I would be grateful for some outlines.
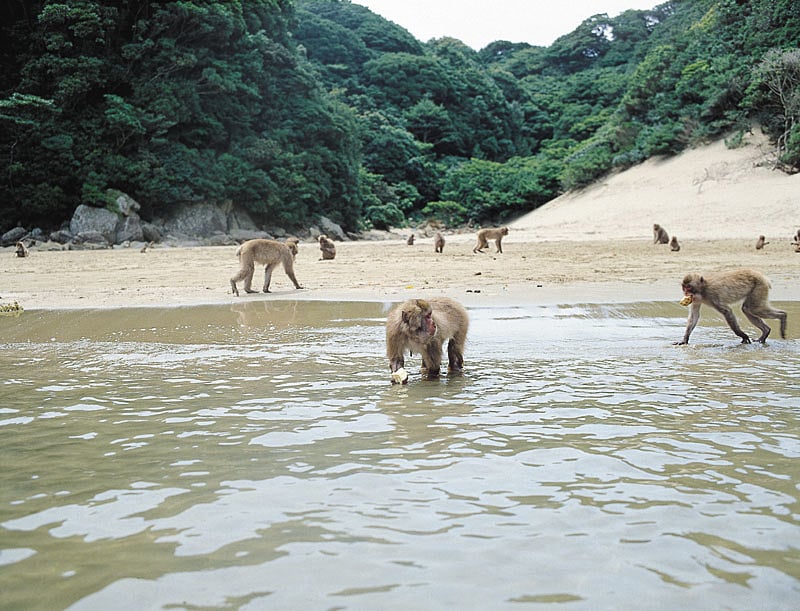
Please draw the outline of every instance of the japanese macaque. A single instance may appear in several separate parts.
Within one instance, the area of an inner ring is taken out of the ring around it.
[[[670,241],[670,247],[671,251],[676,252],[680,251],[680,245],[678,241],[676,236],[673,235]]]
[[[146,253],[149,249],[153,247],[154,242],[150,241],[150,242],[145,243],[142,247],[139,252],[142,253]]]
[[[318,239],[321,252],[321,260],[331,260],[335,258],[336,252],[336,248],[334,242],[327,237],[328,236],[324,235],[320,235]]]
[[[233,295],[240,296],[236,283],[244,279],[244,290],[248,293],[257,293],[251,287],[254,272],[254,268],[256,263],[265,265],[263,293],[268,293],[273,270],[281,263],[285,272],[297,289],[303,288],[296,279],[293,267],[294,258],[298,250],[297,241],[290,239],[283,243],[274,240],[260,239],[247,240],[237,249],[236,253],[240,260],[240,271],[230,279]]]
[[[444,341],[449,340],[447,350],[449,372],[460,372],[463,367],[463,353],[469,324],[468,315],[464,307],[455,300],[445,297],[434,297],[427,299],[413,299],[400,304],[389,313],[386,323],[386,346],[393,383],[407,383],[407,374],[401,378],[396,378],[395,372],[404,373],[404,353],[408,350],[411,354],[418,353],[422,356],[421,373],[427,378],[437,378],[440,371]]]
[[[654,244],[667,244],[671,241],[665,229],[657,223],[653,225]]]
[[[760,235],[755,245],[755,249],[757,250],[761,250],[766,245],[770,243],[766,241],[766,240],[764,235]]]
[[[796,233],[793,237],[793,241],[791,242],[794,244],[800,244],[800,229],[798,229]]]
[[[689,344],[689,338],[699,319],[701,304],[707,304],[721,313],[734,333],[741,338],[744,344],[750,343],[750,338],[740,327],[729,305],[743,300],[742,311],[751,323],[760,330],[761,334],[757,341],[764,343],[772,329],[761,318],[780,319],[780,336],[785,339],[786,335],[787,313],[774,308],[770,304],[768,298],[770,283],[761,273],[747,269],[734,270],[705,277],[697,273],[686,274],[681,286],[687,302],[691,304],[688,320],[683,340],[676,343],[680,345]]]
[[[415,235],[413,234],[411,234],[407,240],[407,245],[413,245],[415,240]]]
[[[291,236],[285,239],[285,243],[292,253],[293,257],[295,260],[299,250],[299,245],[300,239],[293,236]]]
[[[445,244],[445,239],[439,231],[435,235],[434,241],[435,253],[443,253],[443,249]]]
[[[473,249],[473,253],[483,252],[483,249],[488,247],[488,240],[495,240],[496,250],[497,253],[502,253],[502,248],[501,244],[503,236],[507,235],[509,231],[509,227],[503,227],[501,228],[488,228],[479,230],[477,234],[477,244]]]
[[[15,248],[15,253],[17,257],[28,257],[29,253],[28,249],[22,241],[17,241]]]

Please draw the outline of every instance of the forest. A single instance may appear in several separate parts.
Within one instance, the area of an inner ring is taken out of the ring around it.
[[[153,218],[185,202],[233,202],[265,225],[297,229],[323,214],[353,232],[437,219],[446,226],[503,222],[531,210],[566,191],[586,186],[609,172],[723,136],[732,148],[749,129],[764,129],[776,146],[778,168],[791,173],[800,169],[800,0],[673,0],[649,10],[587,16],[581,25],[546,47],[499,40],[477,51],[452,38],[418,41],[409,32],[348,0],[73,0],[67,1],[8,0],[0,7],[0,233],[16,225],[54,229],[69,219],[77,205],[110,206],[109,189],[124,191],[142,204],[142,218]]]

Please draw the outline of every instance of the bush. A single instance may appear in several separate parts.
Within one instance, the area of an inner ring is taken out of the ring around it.
[[[450,227],[465,224],[469,219],[469,212],[466,207],[454,201],[434,201],[428,203],[422,210],[422,214],[429,219],[436,219]]]
[[[367,207],[366,212],[367,219],[375,229],[387,230],[391,227],[396,227],[403,226],[406,221],[404,214],[396,205],[392,203],[376,205]]]

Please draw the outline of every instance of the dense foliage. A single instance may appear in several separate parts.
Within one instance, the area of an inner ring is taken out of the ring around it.
[[[19,224],[51,227],[68,218],[79,202],[105,206],[108,187],[124,190],[142,203],[144,217],[162,216],[179,201],[231,201],[246,207],[261,223],[294,227],[324,213],[351,230],[370,225],[383,227],[433,215],[448,223],[502,221],[536,207],[566,189],[580,188],[615,168],[629,166],[654,155],[675,153],[694,143],[760,124],[773,137],[784,169],[800,168],[800,0],[674,0],[649,11],[627,11],[615,17],[596,14],[546,48],[498,40],[478,52],[451,38],[419,42],[405,30],[346,0],[247,0],[227,1],[73,0],[69,2],[13,0],[0,5],[0,231]]]

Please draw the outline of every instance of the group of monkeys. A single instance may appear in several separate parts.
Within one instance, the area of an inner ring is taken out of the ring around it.
[[[273,271],[280,263],[297,290],[302,288],[296,278],[293,267],[294,259],[298,252],[299,238],[289,237],[283,242],[260,238],[248,240],[238,247],[236,254],[240,262],[240,269],[230,280],[233,295],[239,296],[237,282],[244,281],[243,290],[248,293],[258,293],[251,287],[256,264],[265,265],[263,292],[268,294]],[[488,247],[488,240],[494,240],[498,254],[502,252],[502,238],[509,233],[509,227],[479,229],[477,235],[477,244],[473,249],[473,253],[479,253]],[[335,243],[324,234],[318,237],[322,261],[335,259],[336,251]],[[434,241],[434,246],[437,253],[443,252],[445,240],[441,233],[437,232]],[[411,246],[414,241],[413,233],[406,242]]]
[[[421,375],[426,378],[436,378],[440,374],[444,343],[447,342],[448,368],[449,373],[461,372],[464,362],[464,350],[469,324],[467,310],[455,300],[447,297],[435,297],[426,299],[410,299],[396,306],[388,314],[385,327],[387,356],[393,383],[406,384],[409,376],[404,368],[405,352],[421,354]],[[742,269],[706,276],[696,273],[686,274],[681,285],[685,299],[680,303],[691,306],[684,335],[675,345],[686,345],[699,320],[701,305],[707,304],[721,313],[732,330],[746,344],[751,342],[750,338],[741,328],[730,306],[741,300],[743,314],[762,332],[756,341],[764,343],[772,330],[762,318],[779,319],[781,338],[786,338],[787,313],[771,306],[768,299],[770,284],[766,277],[754,270]],[[230,280],[233,293],[238,296],[237,282],[244,280],[244,290],[249,293],[258,292],[251,288],[255,264],[266,265],[263,292],[268,293],[272,273],[277,264],[282,264],[286,273],[297,289],[302,288],[294,275],[293,262],[298,250],[298,238],[289,238],[284,242],[255,238],[242,244],[235,252],[240,260],[240,270]],[[498,254],[502,252],[502,237],[508,234],[508,227],[481,229],[477,235],[478,241],[472,252],[478,253],[488,246],[488,240],[494,240]],[[323,259],[335,258],[335,244],[323,235],[318,238]],[[666,232],[660,225],[654,224],[655,243],[670,243]],[[434,242],[435,252],[443,252],[444,238],[437,232]],[[679,244],[673,235],[672,250],[679,250]],[[800,246],[800,229],[793,242]],[[413,245],[413,234],[406,243]]]
[[[671,239],[665,229],[656,222],[653,226],[654,244],[669,244],[671,251],[675,252],[680,251],[680,245],[675,234]],[[791,245],[793,246],[796,253],[800,253],[800,228],[792,238]],[[755,244],[755,250],[762,250],[768,243],[764,235],[760,235]]]

